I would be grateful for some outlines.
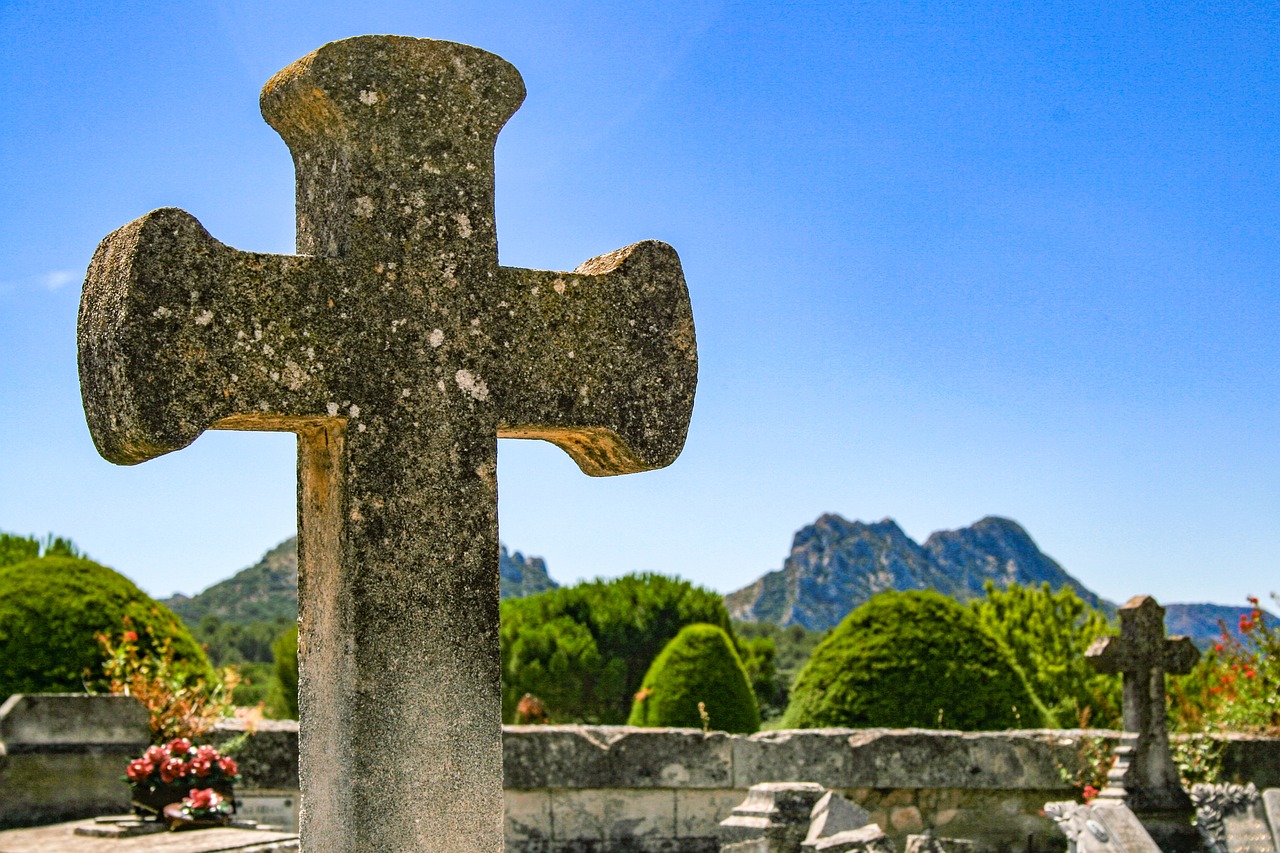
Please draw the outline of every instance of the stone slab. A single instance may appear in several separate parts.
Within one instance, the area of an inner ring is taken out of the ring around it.
[[[1191,798],[1196,808],[1196,824],[1207,848],[1215,853],[1276,853],[1275,839],[1266,811],[1264,800],[1254,785],[1220,784],[1216,785],[1198,784],[1191,789]]]
[[[220,853],[225,850],[240,853],[291,853],[299,849],[296,834],[255,830],[229,829],[210,829],[173,833],[167,832],[132,838],[109,838],[77,836],[74,829],[79,826],[93,826],[94,821],[79,821],[49,826],[0,832],[0,853],[129,853]]]
[[[551,804],[556,846],[568,843],[594,842],[608,849],[621,845],[634,845],[645,840],[664,841],[676,837],[675,796],[672,791],[654,790],[572,790],[551,792]]]
[[[550,791],[517,791],[507,790],[504,796],[504,844],[508,851],[532,851],[549,844],[554,839],[551,795]]]
[[[136,698],[124,696],[73,694],[13,694],[0,707],[0,741],[9,755],[36,750],[51,751],[60,748],[116,746],[126,752],[141,745],[144,750],[150,739],[149,720],[146,710]]]
[[[1161,853],[1160,849],[1130,809],[1122,803],[1113,803],[1086,805],[1073,802],[1058,802],[1046,804],[1046,813],[1051,816],[1078,853]]]
[[[235,793],[237,804],[237,818],[250,820],[288,832],[297,832],[300,807],[300,792],[296,790],[243,790],[237,789]]]
[[[590,788],[733,788],[733,737],[723,733],[704,734],[701,730],[687,729],[562,726],[506,726],[503,735],[505,789]]]
[[[1273,843],[1278,851],[1280,848],[1280,789],[1271,788],[1262,792],[1263,809],[1272,831]]]

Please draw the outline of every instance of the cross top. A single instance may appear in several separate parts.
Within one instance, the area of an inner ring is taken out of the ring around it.
[[[1101,793],[1104,798],[1123,798],[1129,800],[1136,810],[1174,811],[1188,809],[1190,802],[1180,783],[1178,771],[1170,755],[1166,722],[1165,674],[1188,674],[1201,655],[1188,637],[1165,637],[1165,610],[1150,596],[1140,595],[1132,598],[1118,609],[1121,626],[1120,636],[1097,637],[1086,651],[1086,658],[1097,671],[1108,674],[1123,673],[1123,721],[1125,732],[1136,735],[1136,741],[1122,745],[1118,751],[1119,758],[1109,777],[1108,787]]]
[[[588,475],[631,473],[669,465],[684,446],[698,367],[692,316],[679,258],[668,245],[648,240],[589,260],[570,273],[499,267],[493,205],[493,148],[497,133],[525,96],[519,73],[501,58],[469,46],[422,39],[367,35],[327,45],[276,74],[262,90],[262,113],[291,148],[297,175],[297,256],[238,251],[212,238],[192,215],[176,209],[156,210],[105,237],[94,256],[81,297],[79,339],[82,394],[91,434],[103,457],[129,465],[184,447],[208,428],[293,431],[299,435],[299,548],[302,834],[308,851],[401,850],[495,851],[503,846],[498,613],[496,438],[543,438],[563,447]]]
[[[1165,610],[1151,596],[1139,595],[1132,598],[1118,609],[1121,625],[1119,637],[1105,637],[1095,640],[1086,653],[1094,668],[1103,673],[1128,673],[1143,674],[1157,668],[1167,674],[1187,674],[1199,659],[1199,652],[1189,638],[1180,636],[1165,638]]]

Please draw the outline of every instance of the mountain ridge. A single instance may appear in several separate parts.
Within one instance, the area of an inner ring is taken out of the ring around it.
[[[298,608],[297,583],[298,579],[297,536],[286,539],[266,552],[258,562],[192,596],[177,593],[161,601],[190,625],[197,625],[208,615],[216,616],[220,621],[244,624],[281,619],[296,620]],[[540,557],[527,557],[519,551],[509,552],[505,544],[500,544],[499,567],[501,598],[521,597],[559,587],[549,575],[545,560]]]

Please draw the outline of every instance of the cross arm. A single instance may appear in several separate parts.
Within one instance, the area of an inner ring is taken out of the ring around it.
[[[1123,671],[1125,662],[1123,659],[1125,647],[1121,637],[1115,636],[1102,636],[1094,639],[1086,650],[1085,655],[1087,661],[1096,671],[1102,674],[1115,674]]]
[[[166,207],[148,214],[105,237],[95,253],[83,289],[78,324],[79,363],[82,395],[89,428],[100,454],[116,464],[135,464],[188,445],[206,429],[229,420],[258,419],[257,428],[289,429],[282,417],[300,409],[294,402],[283,400],[282,390],[295,400],[316,383],[317,364],[298,343],[297,329],[277,330],[265,340],[261,318],[281,316],[272,303],[297,298],[298,292],[307,290],[321,259],[240,252],[215,240],[190,213]]]
[[[1181,675],[1189,673],[1199,660],[1201,653],[1190,638],[1185,636],[1170,636],[1164,647],[1163,668],[1167,674]]]
[[[697,358],[692,311],[678,254],[664,242],[644,241],[587,261],[571,273],[502,268],[505,298],[499,309],[511,329],[497,355],[502,367],[497,374],[500,437],[545,439],[564,449],[587,475],[601,476],[649,470],[671,464],[682,449],[692,411],[697,375]]]

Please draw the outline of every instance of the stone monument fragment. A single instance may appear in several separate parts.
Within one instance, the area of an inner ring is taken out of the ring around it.
[[[1068,853],[1162,853],[1161,849],[1127,805],[1117,800],[1099,802],[1095,800],[1092,804],[1081,804],[1071,801],[1046,803],[1045,813],[1053,819],[1068,840]]]
[[[96,447],[111,462],[132,465],[187,446],[207,429],[292,431],[298,435],[302,844],[307,851],[499,851],[502,847],[502,759],[498,638],[497,437],[538,438],[558,444],[590,475],[624,474],[668,465],[682,448],[696,384],[695,331],[679,258],[668,245],[645,241],[587,261],[570,273],[500,267],[494,219],[493,148],[499,130],[525,97],[520,74],[501,58],[465,44],[366,35],[328,44],[276,74],[262,90],[261,111],[290,147],[297,174],[297,256],[238,251],[217,241],[183,210],[158,209],[105,237],[88,270],[79,315],[79,359],[85,412]]]
[[[1230,784],[1200,784],[1193,786],[1190,795],[1196,811],[1196,823],[1209,853],[1277,853],[1272,828],[1268,821],[1262,797],[1252,783],[1246,785]]]
[[[1100,673],[1123,673],[1123,723],[1126,736],[1116,750],[1116,761],[1098,798],[1103,801],[1123,801],[1139,814],[1165,812],[1190,814],[1192,803],[1180,783],[1178,769],[1171,756],[1166,721],[1165,674],[1187,674],[1199,658],[1199,652],[1188,637],[1165,637],[1164,610],[1151,596],[1135,596],[1119,609],[1121,635],[1097,638],[1086,652],[1086,657]]]
[[[802,843],[806,839],[814,807],[827,791],[818,783],[759,783],[750,787],[747,799],[732,810],[730,817],[719,823],[719,835],[724,853],[800,853]]]

